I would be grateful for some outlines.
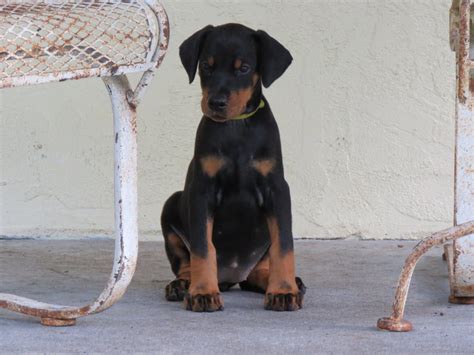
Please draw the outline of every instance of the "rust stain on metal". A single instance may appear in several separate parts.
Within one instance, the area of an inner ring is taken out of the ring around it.
[[[460,3],[459,14],[460,18],[459,23],[459,43],[457,53],[458,77],[458,99],[460,103],[465,104],[468,98],[468,94],[467,91],[469,83],[469,70],[470,66],[469,51],[470,25],[469,21],[470,15],[470,0],[461,0]]]
[[[474,305],[474,297],[459,297],[451,294],[449,297],[449,302],[455,304]]]
[[[132,115],[130,125],[131,123],[131,127],[133,134],[137,135],[137,117],[136,115]],[[136,111],[136,107],[132,104],[130,104],[131,109],[135,112]]]
[[[393,319],[390,317],[386,317],[384,318],[380,318],[377,323],[377,327],[382,330],[386,330],[396,332],[407,332],[411,331],[413,328],[412,323],[405,320],[397,320]]]
[[[111,66],[110,71],[111,75],[115,75],[117,73],[119,66],[115,64]]]
[[[474,285],[458,285],[456,291],[460,293],[467,294],[474,294]]]
[[[15,298],[15,301],[4,300],[0,300],[0,308],[4,308],[13,311],[36,317],[52,319],[66,320],[67,319],[75,319],[82,316],[87,315],[90,309],[90,306],[80,307],[82,308],[67,307],[63,307],[63,310],[58,306],[43,304],[41,304],[42,308],[31,306],[27,304],[31,302],[34,306],[37,302],[24,298]]]
[[[76,319],[65,319],[45,318],[41,318],[41,324],[47,326],[63,327],[64,326],[72,326],[76,324]]]

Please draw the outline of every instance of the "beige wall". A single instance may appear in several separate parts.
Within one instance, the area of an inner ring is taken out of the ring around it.
[[[292,192],[295,236],[324,238],[413,238],[449,225],[452,221],[453,179],[454,57],[448,46],[448,20],[449,0],[413,1],[389,0],[254,1],[169,1],[164,1],[171,21],[171,42],[168,54],[139,111],[139,222],[142,238],[149,239],[159,234],[159,218],[161,207],[168,195],[182,187],[188,162],[191,157],[195,130],[200,118],[198,83],[189,86],[177,54],[178,45],[194,31],[209,23],[241,22],[252,27],[265,29],[289,48],[295,60],[285,75],[266,91],[281,130],[287,178]],[[57,237],[110,235],[113,224],[112,125],[110,105],[104,88],[99,78],[79,81],[0,91],[0,234],[21,236],[36,235]]]

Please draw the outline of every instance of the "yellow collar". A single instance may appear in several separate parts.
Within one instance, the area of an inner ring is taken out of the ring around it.
[[[232,120],[241,120],[249,118],[256,114],[257,111],[265,106],[265,103],[262,98],[257,108],[253,111],[249,113],[243,114],[240,115],[236,117],[231,119]]]

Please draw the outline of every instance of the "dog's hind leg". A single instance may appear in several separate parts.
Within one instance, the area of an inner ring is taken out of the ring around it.
[[[264,294],[266,290],[268,285],[269,275],[269,256],[267,252],[258,263],[250,273],[245,281],[240,282],[239,285],[242,290],[256,292]]]
[[[164,206],[161,218],[162,231],[164,236],[166,253],[171,265],[172,270],[176,277],[176,279],[170,282],[165,289],[165,296],[168,301],[182,301],[190,285],[190,254],[186,246],[181,237],[177,234],[176,229],[181,230],[178,206],[182,193],[181,191],[173,194],[167,201]]]
[[[258,263],[251,272],[245,281],[240,282],[239,285],[242,290],[247,291],[255,292],[265,294],[267,287],[268,287],[270,271],[269,256],[268,251]],[[306,291],[306,287],[300,278],[296,276],[295,281],[300,291],[303,295]]]

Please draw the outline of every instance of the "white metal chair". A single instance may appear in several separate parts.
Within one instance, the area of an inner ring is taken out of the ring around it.
[[[138,246],[137,215],[137,167],[136,108],[162,60],[167,49],[169,34],[168,18],[163,7],[155,0],[22,0],[15,1],[0,0],[0,89],[11,87],[94,77],[102,77],[111,98],[114,119],[115,143],[115,228],[116,232],[115,255],[111,276],[105,288],[96,300],[90,304],[82,307],[62,306],[43,303],[10,294],[0,294],[0,307],[40,318],[42,324],[55,326],[74,325],[77,318],[105,310],[122,297],[132,279],[136,266]],[[125,73],[144,72],[136,88],[132,90]]]
[[[412,324],[408,321],[403,319],[404,311],[411,279],[415,267],[420,258],[431,248],[446,243],[444,256],[448,264],[449,280],[451,292],[448,302],[460,304],[474,304],[474,168],[474,86],[471,72],[474,68],[474,61],[470,52],[474,47],[474,34],[471,35],[471,0],[452,0],[452,6],[450,10],[450,39],[451,49],[456,52],[456,75],[457,79],[456,92],[456,107],[455,180],[454,227],[439,232],[421,241],[407,258],[399,279],[391,316],[379,319],[376,325],[381,329],[399,332],[412,330]]]

